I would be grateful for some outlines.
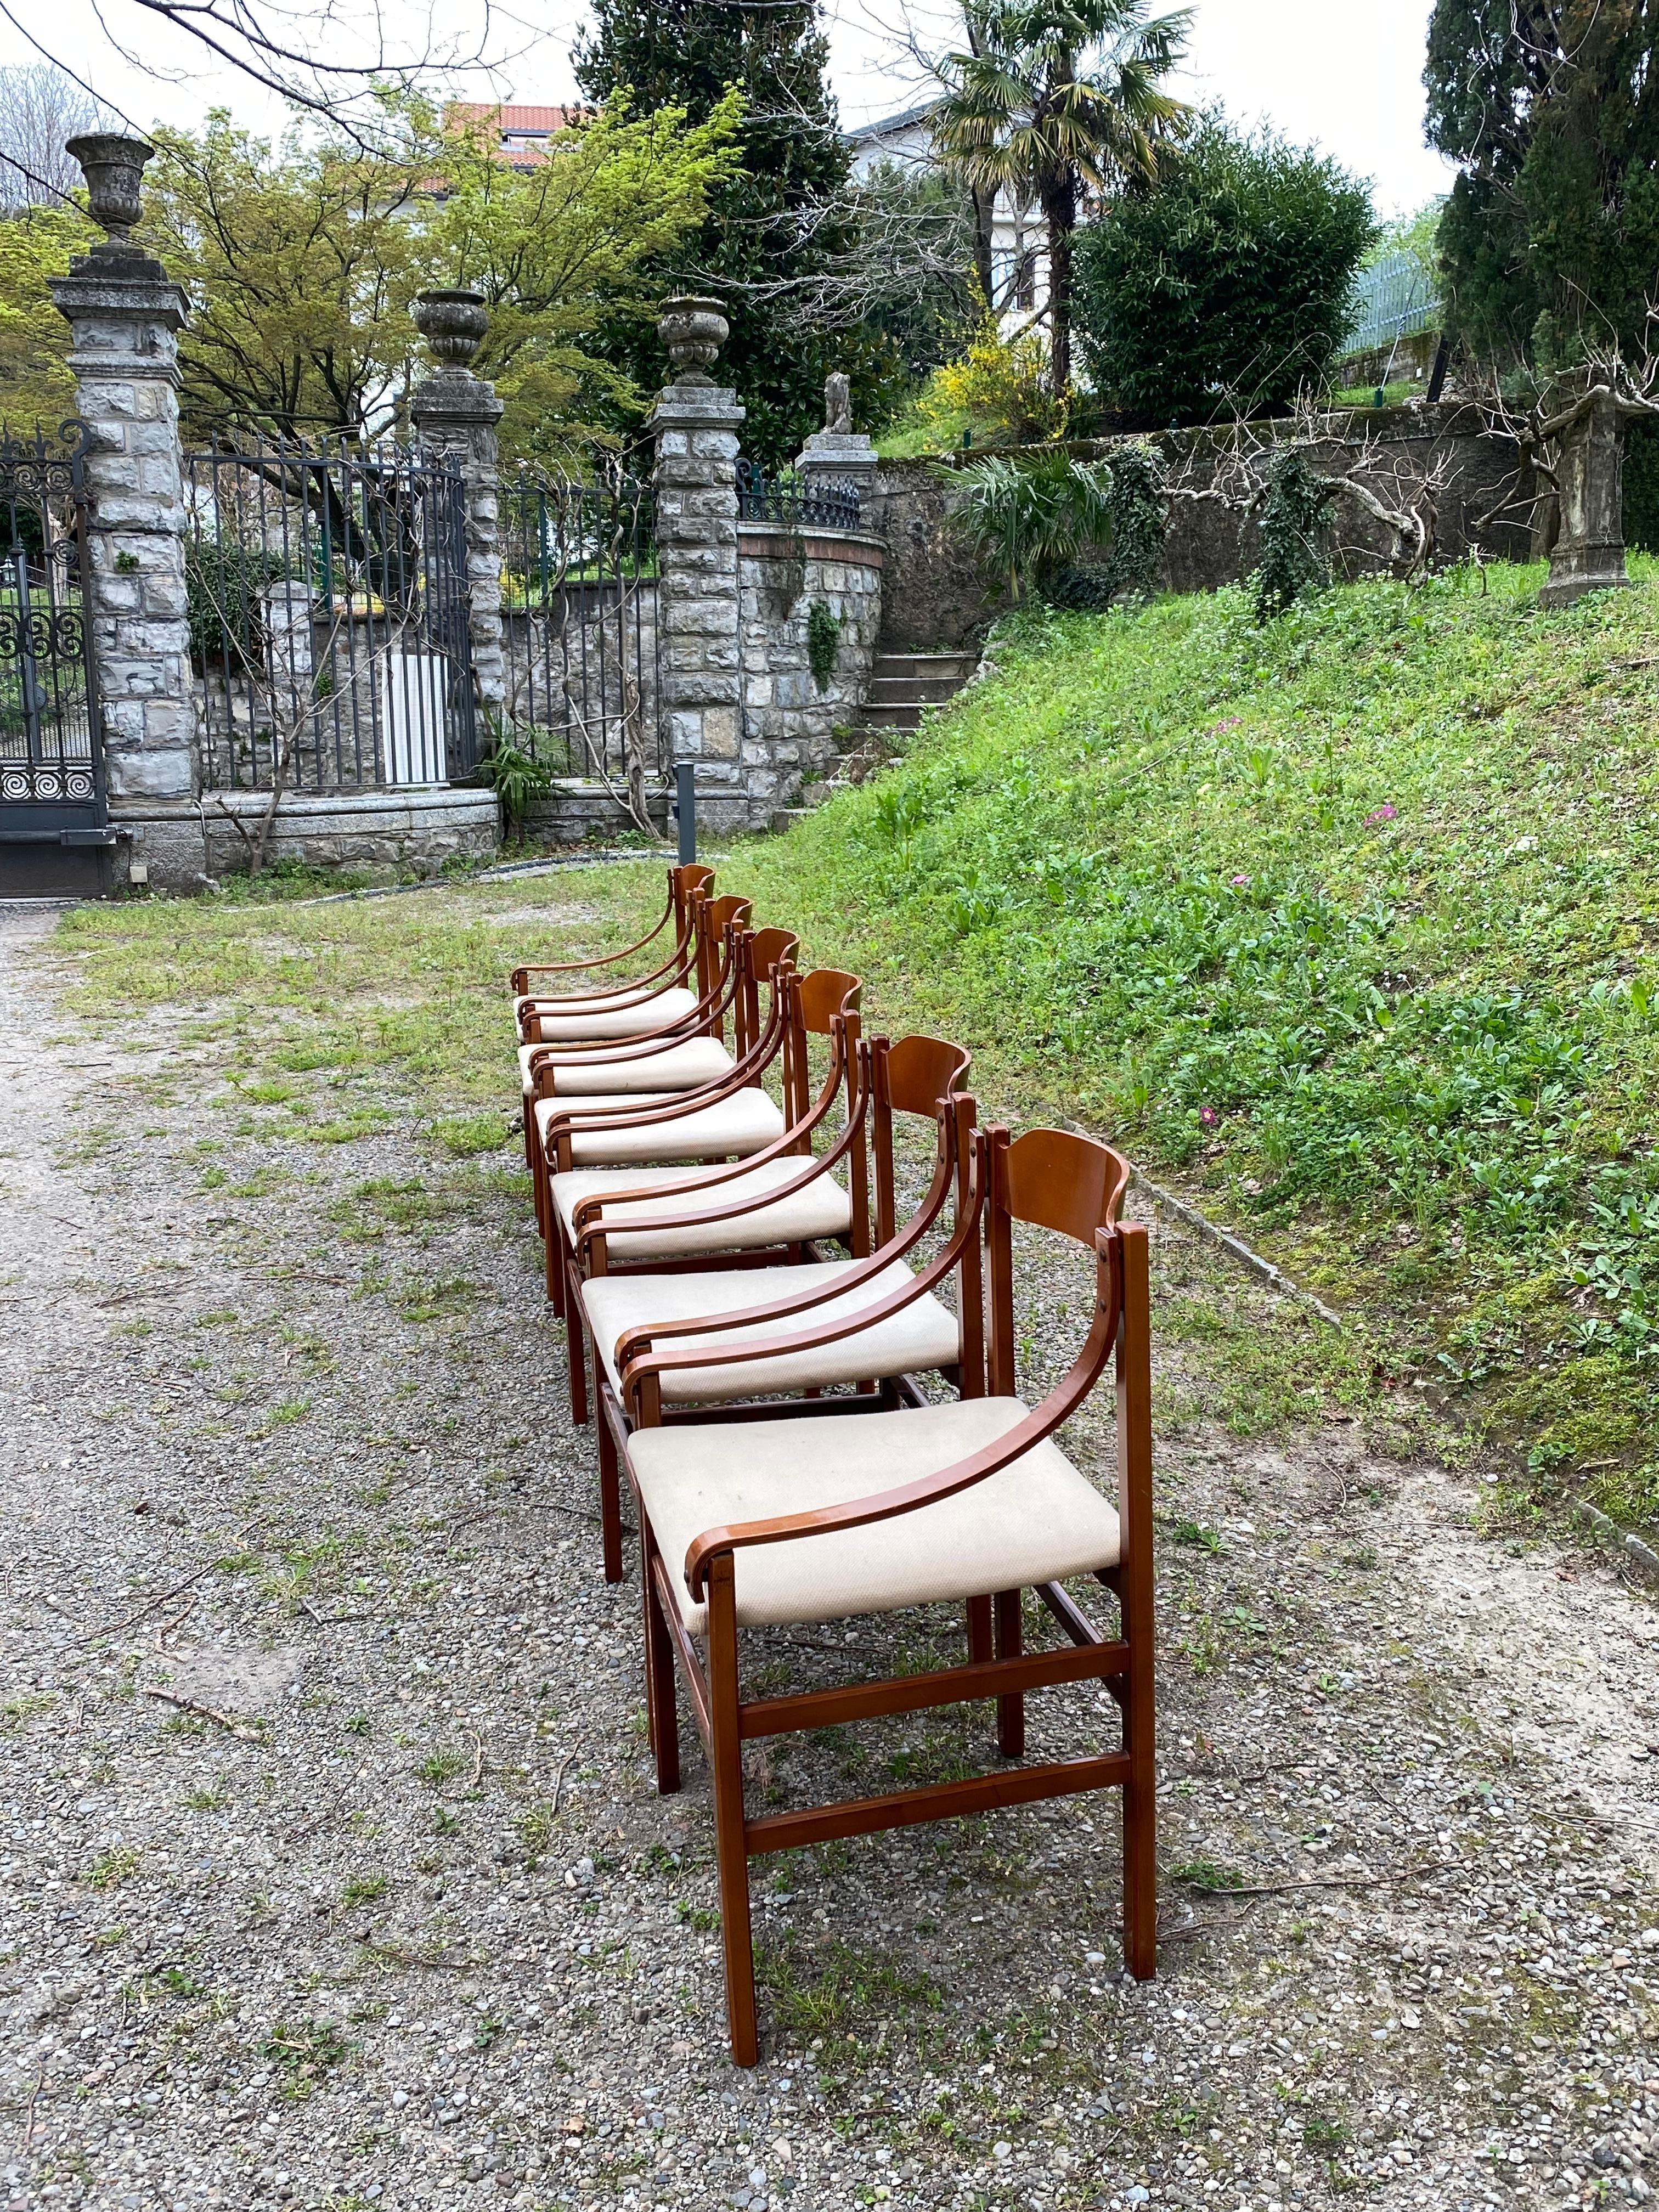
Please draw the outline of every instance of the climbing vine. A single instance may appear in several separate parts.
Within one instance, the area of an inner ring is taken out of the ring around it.
[[[807,648],[809,665],[819,692],[827,691],[835,672],[842,623],[825,601],[819,599],[812,601],[807,617]]]

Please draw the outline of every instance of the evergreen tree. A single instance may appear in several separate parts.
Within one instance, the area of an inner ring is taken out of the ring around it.
[[[1460,165],[1439,235],[1453,329],[1478,351],[1507,366],[1529,365],[1546,378],[1614,344],[1633,358],[1653,349],[1646,313],[1659,252],[1659,0],[1437,0],[1430,25],[1425,75],[1428,140]]]
[[[1620,532],[1626,433],[1651,444],[1656,406],[1646,390],[1645,368],[1659,349],[1650,317],[1659,252],[1659,0],[1435,0],[1425,73],[1428,139],[1461,167],[1439,229],[1451,332],[1535,392],[1536,433],[1555,495],[1556,521],[1540,516],[1547,537],[1555,529],[1546,600],[1555,603],[1626,580]],[[1637,480],[1650,483],[1655,471],[1648,452]]]
[[[668,104],[684,108],[694,123],[705,118],[731,85],[744,94],[738,173],[714,191],[705,225],[659,264],[664,289],[706,286],[722,297],[732,329],[717,374],[737,390],[748,411],[743,441],[750,455],[775,464],[793,455],[805,435],[822,423],[823,379],[833,368],[854,376],[855,406],[868,417],[875,386],[892,376],[895,349],[878,335],[816,331],[797,304],[810,295],[815,274],[850,252],[848,186],[851,159],[824,76],[829,51],[811,1],[758,0],[595,0],[593,26],[575,50],[576,78],[588,97],[600,101],[618,88],[630,88],[637,112]],[[605,342],[645,390],[660,386],[669,372],[665,357],[647,325],[617,320]]]

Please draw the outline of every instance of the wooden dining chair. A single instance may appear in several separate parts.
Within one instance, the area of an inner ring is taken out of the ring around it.
[[[873,1146],[878,1221],[892,1221],[891,1112],[933,1114],[937,1124],[936,1170],[920,1208],[878,1253],[869,1254],[867,1235],[848,1232],[852,1258],[817,1256],[816,1243],[801,1245],[809,1258],[738,1271],[728,1250],[726,1267],[697,1273],[648,1261],[572,1279],[586,1326],[580,1339],[572,1331],[573,1356],[592,1341],[603,1526],[617,1533],[606,1558],[607,1579],[621,1579],[619,1449],[632,1426],[700,1418],[699,1404],[719,1403],[721,1419],[779,1419],[795,1412],[828,1415],[922,1401],[915,1376],[937,1370],[966,1395],[984,1390],[982,1298],[976,1215],[963,1208],[957,1165],[975,1103],[957,1088],[969,1055],[933,1039],[858,1045],[867,1086],[882,1097],[884,1142]],[[719,1235],[777,1249],[776,1195],[731,1199],[737,1176],[678,1201],[690,1211],[652,1223],[658,1239],[681,1231],[706,1245]],[[820,1187],[841,1195],[832,1177],[838,1160],[862,1141],[863,1105],[856,1103],[838,1144],[811,1164]],[[914,1273],[908,1259],[939,1218],[954,1186],[959,1194],[954,1231],[929,1266]],[[769,1338],[793,1333],[799,1340],[776,1358],[767,1355]],[[851,1211],[858,1210],[868,1177],[853,1174]],[[862,1328],[842,1327],[849,1315],[872,1308]],[[937,1292],[957,1278],[954,1310]]]
[[[582,1284],[581,1297],[596,1356],[595,1382],[610,1440],[620,1443],[631,1428],[697,1418],[700,1406],[722,1406],[721,1419],[781,1417],[795,1410],[830,1414],[921,1401],[914,1376],[935,1370],[969,1396],[982,1392],[983,1305],[977,1218],[963,1202],[975,1103],[962,1087],[970,1056],[959,1048],[929,1037],[860,1040],[858,1048],[871,1125],[870,1172],[878,1248],[865,1257],[831,1258],[749,1271],[592,1273]],[[933,1123],[934,1163],[931,1182],[909,1218],[895,1227],[894,1114]],[[919,1273],[914,1261],[955,1194],[956,1219],[942,1249]],[[840,1325],[870,1309],[883,1310],[869,1326],[850,1332]],[[769,1342],[790,1336],[798,1340],[780,1357],[768,1352]],[[955,1283],[954,1310],[938,1293]],[[824,1396],[850,1384],[855,1396]]]
[[[580,1000],[624,996],[643,992],[675,973],[683,973],[690,966],[693,900],[697,895],[712,896],[714,871],[698,863],[672,866],[667,874],[668,898],[662,914],[647,935],[616,952],[570,961],[522,964],[512,973],[509,988],[515,999],[534,995],[549,1004],[562,997]],[[674,927],[672,949],[666,960],[641,976],[607,979],[603,971],[631,959],[658,939],[672,921]],[[569,990],[560,989],[560,978],[573,978]]]
[[[675,1682],[678,1664],[712,1768],[731,2049],[739,2066],[758,2059],[748,1866],[751,1856],[1112,1786],[1122,1788],[1123,1942],[1128,1971],[1143,1980],[1156,1971],[1156,1903],[1150,1316],[1146,1231],[1119,1220],[1127,1164],[1107,1146],[1063,1132],[975,1134],[969,1197],[986,1231],[989,1321],[987,1395],[844,1419],[641,1427],[627,1437],[626,1466],[639,1513],[643,1574],[647,1715],[660,1790],[680,1784]],[[751,1817],[744,1799],[743,1745],[781,1735],[983,1699],[994,1699],[1001,1768],[968,1778]],[[969,1600],[966,1662],[933,1671],[792,1694],[744,1696],[738,1668],[740,1632]],[[1084,1345],[1061,1382],[1032,1408],[1018,1395],[1012,1231],[1021,1222],[1079,1242],[1094,1256],[1093,1313]],[[1027,1694],[1088,1680],[1104,1683],[1121,1712],[1119,1749],[1024,1764]],[[1116,1501],[1109,1500],[1066,1459],[1053,1438],[1115,1358],[1117,1401]],[[1024,1649],[1022,1591],[1034,1589],[1066,1637],[1059,1648]],[[1097,1627],[1064,1584],[1096,1579],[1116,1595],[1115,1633]],[[975,1600],[993,1593],[991,1644],[975,1633]]]
[[[817,1255],[817,1239],[839,1240],[858,1257],[868,1253],[868,1192],[855,1086],[846,1125],[821,1155],[811,1148],[842,1091],[845,1063],[856,1042],[858,980],[841,971],[814,971],[803,977],[783,966],[775,971],[774,1005],[782,1008],[784,1116],[788,1126],[759,1152],[698,1170],[642,1164],[549,1173],[544,1205],[549,1231],[545,1255],[549,1299],[565,1324],[572,1418],[580,1426],[589,1419],[589,1337],[581,1292],[588,1275],[684,1267],[692,1257],[727,1270]],[[613,1438],[602,1425],[599,1441],[605,1573],[610,1582],[623,1577],[618,1474]],[[805,1039],[825,1031],[830,1042],[828,1066],[817,1099],[805,1098]],[[659,1148],[669,1152],[687,1140],[658,1136]],[[586,1121],[573,1127],[578,1145],[586,1141]],[[767,1050],[770,1023],[757,1050]]]
[[[792,962],[799,944],[793,931],[749,927],[746,907],[726,921],[715,973],[720,989],[700,1002],[700,1035],[674,1023],[660,1034],[579,1046],[531,1046],[521,1049],[521,1066],[528,1070],[524,1113],[538,1231],[546,1235],[547,1162],[675,1158],[720,1159],[753,1150],[783,1127],[781,1111],[758,1086],[781,1041],[781,1003],[773,993],[769,1026],[760,1020],[761,981]],[[619,1137],[609,1150],[587,1141],[600,1128],[635,1128],[641,1115],[655,1116],[677,1105],[686,1109],[672,1132],[682,1148],[653,1151],[647,1136]],[[729,1052],[723,1041],[729,1014],[733,1042]]]
[[[514,1010],[521,1043],[555,1042],[603,1044],[663,1033],[677,1025],[699,1026],[706,1018],[706,1002],[720,987],[717,957],[731,921],[750,916],[750,901],[731,895],[710,899],[699,890],[692,892],[687,964],[671,969],[666,980],[647,989],[588,998],[542,999],[532,993],[514,997]]]
[[[592,1002],[562,1002],[552,1011],[536,1001],[516,1001],[521,1039],[518,1050],[526,1164],[538,1188],[534,1102],[554,1092],[606,1096],[634,1089],[656,1096],[715,1082],[732,1065],[724,1041],[726,1012],[738,1003],[738,1044],[743,1048],[741,976],[734,962],[734,950],[750,920],[750,902],[735,896],[710,901],[695,888],[690,901],[696,994],[680,988],[605,1009]],[[601,1071],[615,1064],[618,1080],[609,1082]],[[557,1037],[543,1038],[543,1018]]]

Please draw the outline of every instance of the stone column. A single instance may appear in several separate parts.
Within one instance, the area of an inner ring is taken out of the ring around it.
[[[415,430],[428,450],[456,456],[465,486],[469,629],[475,691],[487,726],[496,726],[507,693],[503,641],[499,532],[499,454],[497,427],[505,409],[491,382],[477,377],[470,367],[488,330],[488,318],[482,295],[464,291],[432,291],[418,295],[413,316],[439,364],[437,372],[410,395],[410,416]]]
[[[658,329],[679,374],[659,395],[649,422],[655,441],[656,537],[659,560],[658,617],[664,733],[671,761],[694,764],[699,827],[717,832],[751,826],[739,743],[742,719],[736,466],[744,411],[732,392],[715,386],[707,372],[730,329],[716,301],[678,296],[665,302]]]
[[[88,180],[92,214],[109,235],[49,285],[55,305],[70,325],[78,410],[87,424],[90,568],[84,586],[94,648],[112,819],[119,827],[125,814],[155,881],[191,881],[202,874],[201,843],[194,803],[198,787],[196,723],[187,625],[177,335],[186,319],[188,300],[158,262],[131,246],[128,232],[139,214],[141,172],[154,149],[143,141],[96,133],[68,142]]]

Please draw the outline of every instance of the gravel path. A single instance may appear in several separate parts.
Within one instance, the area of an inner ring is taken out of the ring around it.
[[[0,1583],[0,2205],[104,2208],[500,2206],[1067,2208],[1518,2207],[1649,2200],[1659,2161],[1659,1611],[1591,1557],[1478,1534],[1478,1481],[1372,1458],[1354,1426],[1243,1443],[1204,1416],[1188,1334],[1160,1354],[1164,1928],[1160,1979],[1138,1989],[1117,1976],[1115,1805],[1087,1801],[837,1846],[756,1867],[766,2063],[743,2076],[725,2061],[709,1798],[690,1733],[685,1793],[659,1802],[647,1778],[635,1586],[599,1581],[589,1442],[570,1431],[513,1153],[438,1161],[404,1099],[375,1125],[349,1083],[292,1054],[288,1085],[240,1081],[236,1045],[187,1013],[96,1024],[60,1009],[71,964],[36,917],[0,908],[0,1378],[3,1583]],[[982,1715],[774,1752],[758,1792],[939,1770],[986,1753]],[[889,1659],[949,1626],[917,1619],[772,1641],[759,1660],[779,1680]],[[1271,1303],[1164,1230],[1154,1294],[1237,1318]],[[1031,1709],[1074,1745],[1101,1717],[1082,1698]]]

